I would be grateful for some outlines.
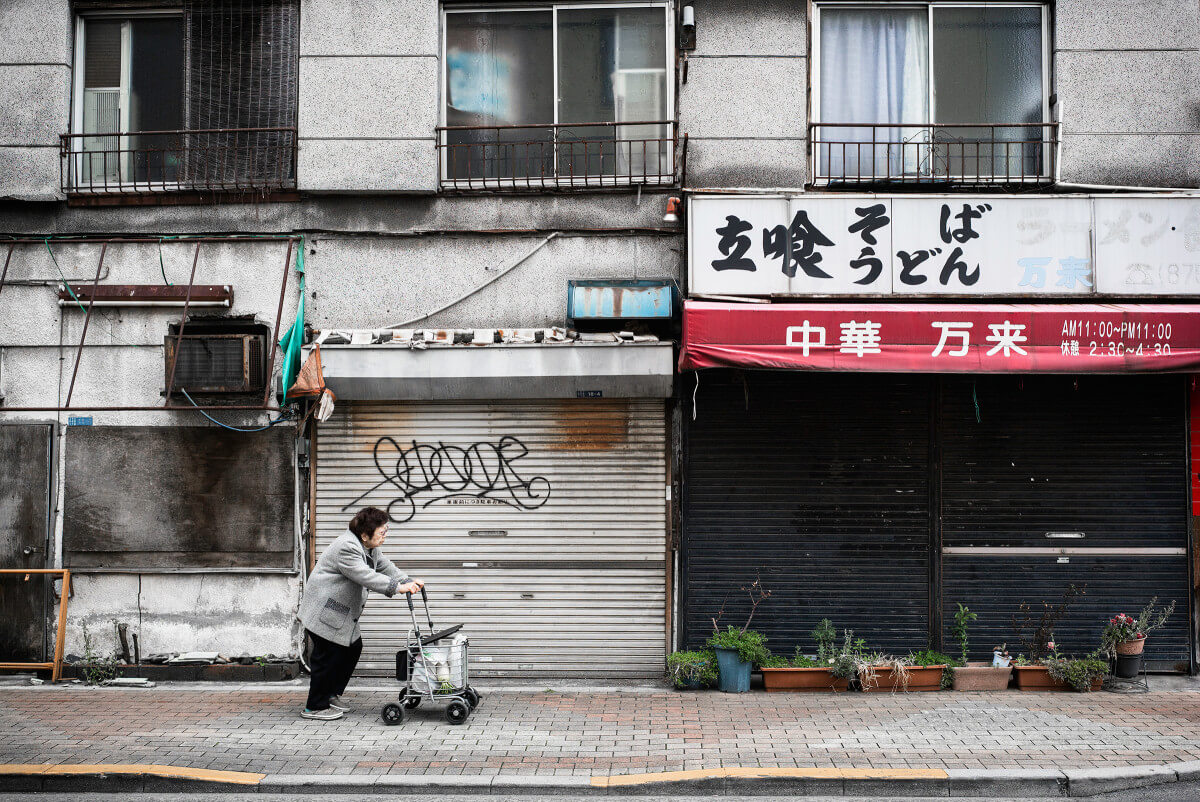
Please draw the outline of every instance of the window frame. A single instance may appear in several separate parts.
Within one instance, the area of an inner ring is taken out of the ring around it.
[[[665,121],[675,121],[675,27],[674,0],[654,0],[619,2],[577,2],[570,0],[552,0],[544,3],[529,2],[482,4],[478,2],[468,3],[441,3],[439,12],[438,119],[439,128],[447,126],[447,96],[448,78],[447,49],[448,17],[453,14],[503,13],[512,12],[551,12],[553,80],[555,97],[553,126],[562,125],[559,118],[559,32],[558,15],[560,10],[605,9],[635,9],[658,8],[664,13],[664,47]],[[457,180],[449,177],[449,164],[443,159],[438,170],[439,187],[453,189],[457,188]],[[555,175],[554,187],[595,186],[588,178],[565,178]],[[657,68],[635,68],[624,72],[645,74],[658,71]],[[671,172],[675,169],[675,153],[672,147],[669,152]],[[442,134],[440,130],[436,138],[438,148],[442,143]],[[612,183],[612,187],[622,187],[626,184]]]
[[[834,8],[868,10],[877,9],[900,10],[926,10],[927,36],[928,77],[926,90],[929,107],[929,120],[926,125],[936,126],[937,99],[934,83],[935,78],[933,28],[934,8],[1036,8],[1040,10],[1042,39],[1041,56],[1042,111],[1041,125],[1046,126],[1054,123],[1051,110],[1050,98],[1054,94],[1051,88],[1052,33],[1049,3],[1042,0],[1005,0],[998,2],[991,0],[915,0],[908,2],[887,2],[883,0],[810,0],[809,55],[809,100],[808,117],[810,160],[810,183],[817,181],[816,154],[812,152],[812,125],[825,123],[821,118],[821,10]],[[1050,149],[1045,147],[1042,157],[1043,176],[1033,180],[1053,178],[1049,174],[1052,165]],[[953,183],[982,176],[959,176]],[[832,120],[828,123],[844,122]]]
[[[127,162],[119,167],[120,174],[128,177],[132,175],[128,136],[139,133],[129,130],[129,121],[132,59],[130,22],[135,19],[163,17],[177,17],[184,21],[185,14],[181,8],[101,9],[75,12],[72,74],[71,81],[71,109],[69,131],[74,136],[84,135],[84,110],[86,59],[86,21],[91,20],[121,21],[121,84],[118,88],[120,101],[120,122],[117,140],[117,146],[121,162]],[[177,182],[154,182],[148,185],[144,182],[128,180],[111,185],[113,189],[139,189],[143,186],[150,191],[178,191],[182,186]],[[82,148],[82,139],[72,139],[72,148],[65,155],[73,160],[83,160],[88,152]],[[70,189],[91,189],[96,182],[75,183]],[[74,175],[80,175],[82,171],[77,167]]]

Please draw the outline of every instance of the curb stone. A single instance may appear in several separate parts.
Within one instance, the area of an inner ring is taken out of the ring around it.
[[[1173,769],[1176,773],[1179,782],[1188,781],[1200,780],[1200,761],[1188,761],[1178,763],[1168,764],[1168,768]]]
[[[1040,798],[1047,797],[1060,797],[1068,795],[1068,782],[1066,774],[1060,770],[1005,769],[997,770],[971,769],[948,769],[949,781],[949,795],[960,797],[994,797],[1007,796]]]
[[[1179,778],[1171,766],[1142,766],[1089,769],[1065,769],[1068,782],[1071,797],[1085,797],[1104,793],[1176,782]]]
[[[267,775],[256,785],[218,782],[210,780],[113,773],[66,775],[0,774],[0,792],[20,791],[65,794],[92,792],[121,793],[165,793],[360,794],[375,791],[401,795],[440,794],[525,796],[590,795],[652,796],[656,795],[737,796],[850,796],[882,795],[898,797],[1082,797],[1181,781],[1200,781],[1200,760],[1166,765],[1072,770],[947,770],[944,778],[885,779],[881,778],[761,777],[713,777],[606,787],[587,776],[505,775]]]

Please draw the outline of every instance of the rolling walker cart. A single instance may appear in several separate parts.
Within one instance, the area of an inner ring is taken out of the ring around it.
[[[450,724],[461,725],[478,705],[481,697],[468,683],[468,640],[462,636],[455,637],[461,628],[461,623],[440,631],[434,631],[426,593],[423,587],[420,591],[429,627],[429,634],[422,635],[415,612],[412,594],[406,594],[413,626],[408,634],[405,648],[396,654],[396,679],[405,684],[399,695],[399,703],[389,703],[382,706],[381,717],[386,725],[396,725],[403,722],[405,711],[417,708],[423,702],[446,704],[445,717]]]

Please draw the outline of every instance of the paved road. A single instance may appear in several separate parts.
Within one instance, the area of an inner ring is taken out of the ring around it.
[[[270,802],[272,796],[253,794],[140,794],[116,796],[109,794],[72,795],[72,802],[188,802]],[[1178,783],[1089,798],[1100,802],[1194,802],[1200,798],[1200,783]],[[593,802],[603,797],[529,796],[517,797],[449,795],[423,798],[439,802],[574,802]],[[730,797],[632,796],[603,796],[616,802],[716,802]],[[379,795],[319,794],[287,797],[302,802],[380,802]],[[764,797],[751,797],[749,802],[835,802],[833,797]],[[0,802],[47,802],[51,795],[0,794]],[[859,802],[935,802],[932,798],[852,797]],[[1034,802],[1028,798],[1007,798],[991,798],[988,802]],[[969,802],[967,798],[937,797],[936,802]],[[970,802],[979,802],[979,798],[972,798]]]

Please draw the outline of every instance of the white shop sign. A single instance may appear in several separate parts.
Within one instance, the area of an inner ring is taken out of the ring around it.
[[[689,204],[689,291],[693,294],[723,295],[862,296],[1036,296],[1063,297],[1200,296],[1200,197],[1061,197],[955,196],[895,197],[828,195],[760,196],[693,196]]]

